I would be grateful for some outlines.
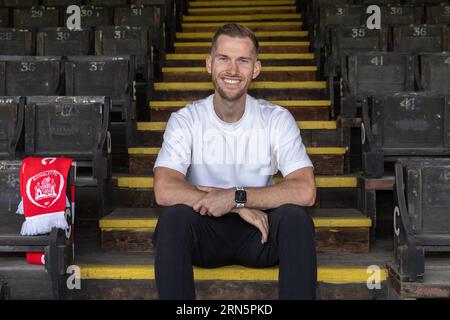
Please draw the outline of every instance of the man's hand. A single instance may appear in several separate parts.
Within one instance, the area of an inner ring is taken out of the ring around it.
[[[235,206],[235,202],[234,197],[235,193],[235,189],[224,189],[218,188],[197,186],[197,189],[208,193],[205,196],[195,203],[193,207],[194,211],[198,212],[202,215],[207,215],[215,217],[219,217],[225,214],[230,212]]]
[[[241,218],[245,221],[253,225],[261,231],[262,235],[261,243],[263,244],[268,241],[269,227],[268,217],[266,213],[260,210],[248,208],[239,208],[232,211],[238,213]]]

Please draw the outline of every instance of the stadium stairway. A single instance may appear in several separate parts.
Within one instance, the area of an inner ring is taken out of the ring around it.
[[[373,221],[357,208],[358,186],[356,176],[348,174],[349,128],[330,116],[330,97],[326,82],[318,80],[316,74],[317,68],[310,42],[311,35],[302,30],[302,19],[294,0],[190,1],[187,15],[183,16],[182,32],[177,33],[173,52],[167,54],[161,82],[155,83],[149,108],[151,121],[137,122],[138,143],[129,150],[129,174],[115,174],[113,197],[115,209],[111,214],[100,219],[101,246],[95,250],[83,250],[82,240],[76,262],[81,266],[82,284],[86,290],[68,293],[74,298],[126,299],[131,298],[157,298],[154,280],[152,235],[160,212],[154,200],[152,168],[162,142],[162,137],[168,116],[191,101],[205,97],[212,92],[213,87],[204,65],[204,59],[210,48],[210,40],[216,28],[227,22],[240,22],[254,30],[261,42],[262,74],[252,85],[250,94],[269,100],[290,110],[296,119],[309,154],[314,163],[318,191],[317,202],[311,212],[316,228],[316,242],[319,255],[319,276],[318,299],[382,299],[386,297],[386,271],[384,266],[390,255],[370,243]],[[235,266],[212,269],[195,268],[197,294],[199,299],[276,299],[278,268],[256,269]],[[368,288],[367,283],[371,274],[368,266],[379,266],[381,286],[374,290]],[[280,181],[283,177],[277,176],[275,181]]]

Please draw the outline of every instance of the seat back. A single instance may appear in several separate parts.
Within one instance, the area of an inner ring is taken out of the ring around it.
[[[0,28],[0,55],[22,55],[22,56],[35,54],[35,40],[34,31],[28,29],[2,28]]]
[[[9,27],[10,22],[9,15],[9,9],[7,8],[0,8],[0,27]]]
[[[423,7],[419,6],[409,5],[400,5],[390,4],[381,7],[381,22],[382,26],[388,26],[405,25],[418,24],[422,23],[423,15]]]
[[[75,97],[71,96],[32,96],[27,98],[25,110],[25,151],[26,155],[59,157],[57,156],[71,157],[77,160],[92,160],[102,149],[106,138],[109,122],[109,115],[110,103],[108,98],[91,96],[79,96]]]
[[[402,54],[387,52],[373,52],[369,53],[361,53],[353,55],[347,56],[346,70],[345,74],[350,94],[356,96],[364,96],[376,94],[380,92],[387,93],[392,93],[404,91],[412,91],[414,88],[414,71],[413,73],[414,61],[413,56]]]
[[[22,132],[24,116],[24,100],[20,97],[0,97],[0,160],[14,159],[18,142]]]
[[[450,4],[448,3],[442,3],[441,5],[429,6],[426,7],[427,23],[430,24],[445,24],[449,25],[450,23]]]
[[[450,154],[450,110],[449,97],[426,93],[409,92],[411,93],[401,93],[379,96],[375,96],[371,99],[370,116],[372,132],[376,143],[383,150],[386,155],[421,155],[426,156]]]
[[[4,161],[0,160],[0,235],[19,235],[20,233],[21,227],[24,220],[23,216],[15,213],[21,200],[20,189],[20,181],[19,177],[21,164],[21,161]]]
[[[409,26],[402,26],[394,27],[393,32],[394,37],[393,42],[394,51],[411,53],[426,52],[440,52],[444,50],[445,36],[445,30],[444,26],[436,25],[411,25]]]
[[[421,83],[424,89],[425,90],[437,93],[450,93],[450,53],[435,53],[433,54],[423,54],[419,56],[420,72],[420,77]]]
[[[21,7],[33,7],[39,6],[39,0],[3,0],[3,6],[8,7],[12,7],[16,8]]]
[[[60,23],[59,22],[59,8],[54,7],[35,6],[37,7],[25,8],[17,8],[13,10],[14,18],[14,27],[19,28],[29,28],[52,27],[58,27]]]
[[[86,0],[85,2],[87,5],[102,6],[126,6],[128,0]]]
[[[113,25],[113,8],[109,7],[104,7],[85,5],[80,6],[81,16],[81,26],[83,29],[91,27],[110,25]],[[64,9],[64,21],[67,21],[69,14],[68,15]]]
[[[87,55],[92,54],[92,47],[91,45],[93,37],[90,28],[76,31],[58,27],[60,28],[40,28],[37,34],[37,55],[57,56],[78,55]]]
[[[6,96],[47,95],[54,95],[63,91],[63,68],[60,57],[56,57],[48,56],[44,57],[24,56],[0,56],[0,95]]]

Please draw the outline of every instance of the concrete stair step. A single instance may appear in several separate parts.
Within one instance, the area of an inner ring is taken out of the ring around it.
[[[235,7],[266,6],[273,6],[290,5],[295,6],[295,0],[269,0],[247,1],[249,0],[239,1],[233,0],[231,1],[190,1],[188,6],[192,8],[203,7]]]
[[[241,6],[217,7],[204,7],[200,8],[194,7],[188,8],[188,15],[191,16],[226,15],[236,15],[259,14],[292,14],[296,13],[297,9],[296,5],[265,6],[246,6]]]
[[[263,41],[259,43],[259,54],[272,53],[308,53],[310,49],[310,41]],[[211,42],[174,42],[175,53],[205,53],[209,54],[211,50]]]
[[[365,217],[358,211],[354,209],[313,209],[312,215],[316,229],[316,247],[319,252],[368,252],[370,238],[369,233],[372,223],[370,218]],[[111,250],[137,252],[152,252],[154,248],[152,238],[161,210],[160,208],[120,208],[100,220],[99,225],[102,235],[102,248],[105,250]]]
[[[296,31],[300,30],[304,23],[300,21],[290,21],[280,22],[276,21],[268,22],[249,22],[240,22],[240,24],[248,27],[255,32],[262,31],[269,31],[273,30],[284,31]],[[193,22],[191,23],[187,22],[182,24],[182,28],[183,32],[213,32],[226,23],[227,22]]]
[[[321,175],[340,175],[344,173],[344,156],[346,152],[346,148],[342,147],[331,147],[327,148],[306,148],[309,156],[313,162],[315,169],[315,173]],[[129,156],[129,173],[135,175],[151,175],[153,172],[153,167],[160,149],[161,148],[143,147],[128,148]]]
[[[307,41],[308,31],[257,31],[255,33],[259,41],[269,41],[280,40],[289,41],[302,40]],[[214,35],[214,32],[177,32],[176,36],[177,42],[182,40],[187,41],[207,41],[212,39]]]
[[[191,16],[187,15],[183,16],[183,23],[192,22],[234,22],[241,23],[239,22],[258,21],[278,21],[298,21],[302,18],[301,14],[295,13],[273,14],[275,13],[265,13],[261,14],[247,14],[219,15],[221,14],[213,15],[203,15]]]

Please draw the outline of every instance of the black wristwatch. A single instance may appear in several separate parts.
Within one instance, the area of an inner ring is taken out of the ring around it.
[[[236,209],[237,208],[242,208],[244,207],[247,200],[246,193],[246,192],[244,189],[244,187],[236,187],[235,196]]]

